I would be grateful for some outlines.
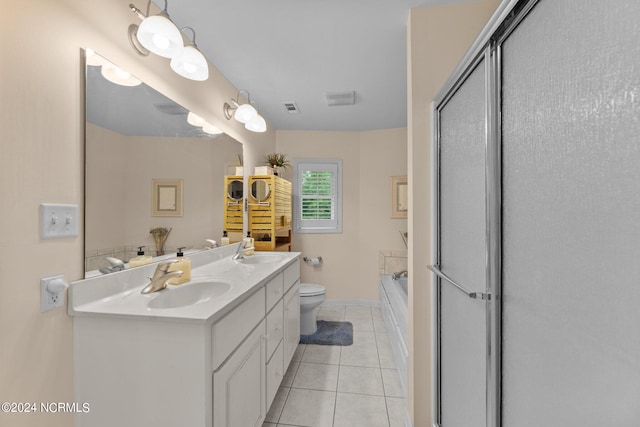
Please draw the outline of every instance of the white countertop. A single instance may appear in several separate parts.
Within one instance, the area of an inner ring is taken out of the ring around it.
[[[301,254],[297,252],[256,252],[256,257],[278,254],[282,255],[281,261],[252,264],[231,260],[238,244],[234,244],[197,253],[191,256],[192,264],[192,281],[176,286],[167,285],[167,289],[149,294],[141,294],[141,290],[148,284],[157,264],[153,264],[73,282],[69,290],[69,306],[68,311],[71,316],[107,316],[148,319],[166,321],[181,321],[204,323],[212,323],[223,316],[287,266],[294,263]],[[230,285],[230,289],[222,294],[187,306],[172,308],[152,308],[148,306],[149,302],[165,293],[205,281],[210,282],[223,282]]]

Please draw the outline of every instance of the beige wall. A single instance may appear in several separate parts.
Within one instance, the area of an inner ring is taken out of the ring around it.
[[[409,332],[410,336],[409,365],[409,403],[411,416],[416,427],[431,426],[432,409],[430,404],[432,399],[431,366],[432,362],[431,343],[431,277],[426,267],[431,257],[430,229],[431,219],[430,191],[431,171],[429,167],[431,160],[431,146],[430,107],[432,100],[499,4],[499,0],[485,0],[471,3],[413,9],[410,14],[407,33],[408,63],[408,154],[409,158],[410,208],[409,231],[411,238],[409,244],[409,268],[410,274],[409,303]]]
[[[314,267],[304,263],[301,267],[301,281],[320,284],[327,287],[327,299],[378,301],[378,251],[386,249],[405,250],[399,231],[406,231],[406,219],[391,219],[391,191],[390,176],[406,174],[406,128],[359,132],[276,131],[277,150],[287,154],[288,159],[303,158],[326,158],[341,159],[343,163],[343,232],[339,234],[294,234],[293,250],[302,252],[305,257],[323,256],[323,266]],[[293,178],[291,169],[283,176],[288,179]]]
[[[128,7],[130,0],[97,0],[23,1],[5,0],[0,15],[0,141],[2,148],[0,159],[0,194],[3,200],[0,230],[0,378],[0,393],[3,401],[30,402],[73,402],[73,380],[72,321],[63,308],[40,314],[40,278],[63,273],[67,280],[75,280],[83,276],[83,236],[46,241],[39,238],[39,203],[66,203],[83,205],[84,88],[81,48],[89,46],[110,60],[124,67],[180,104],[204,117],[244,144],[251,151],[272,151],[275,146],[275,133],[271,130],[263,134],[252,134],[236,123],[227,121],[222,117],[222,103],[237,95],[237,90],[214,68],[207,82],[199,83],[186,80],[172,72],[167,59],[151,56],[143,58],[133,52],[127,39],[127,27],[138,20]],[[69,426],[74,424],[70,414],[0,414],[0,425],[23,426]]]

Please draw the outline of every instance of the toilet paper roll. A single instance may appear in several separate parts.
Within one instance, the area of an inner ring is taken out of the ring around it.
[[[314,266],[318,265],[322,264],[321,263],[320,259],[316,258],[313,258],[309,260],[310,265]]]

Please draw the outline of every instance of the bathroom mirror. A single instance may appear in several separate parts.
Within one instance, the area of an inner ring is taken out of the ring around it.
[[[227,194],[229,198],[235,201],[240,201],[243,197],[243,181],[239,180],[232,180],[228,185],[227,190]]]
[[[267,200],[270,194],[270,186],[266,181],[262,180],[255,180],[251,185],[251,195],[256,201],[261,202]]]
[[[86,115],[85,152],[85,272],[93,271],[109,266],[106,257],[114,257],[126,261],[136,255],[138,246],[145,246],[145,254],[155,256],[163,254],[150,230],[160,228],[169,231],[163,249],[166,254],[171,254],[179,247],[187,247],[189,252],[203,249],[207,243],[205,239],[220,240],[223,229],[224,177],[235,167],[243,149],[242,144],[226,135],[212,135],[187,122],[188,111],[161,93],[133,77],[98,55],[87,56],[85,101]],[[180,215],[154,216],[154,182],[180,182]]]

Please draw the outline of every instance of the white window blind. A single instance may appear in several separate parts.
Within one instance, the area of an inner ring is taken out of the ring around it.
[[[294,186],[294,202],[295,206],[294,217],[294,224],[296,232],[309,233],[338,233],[342,232],[341,219],[341,160],[311,159],[294,159],[294,171],[295,175]]]

